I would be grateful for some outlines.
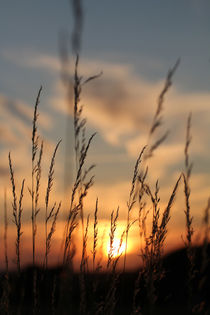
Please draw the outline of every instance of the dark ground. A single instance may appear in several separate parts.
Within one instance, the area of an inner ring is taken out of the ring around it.
[[[132,314],[135,286],[139,271],[112,275],[109,273],[88,273],[83,278],[80,274],[71,272],[70,270],[59,267],[45,271],[39,268],[35,269],[35,277],[37,284],[37,306],[33,314],[71,314],[75,315],[80,314],[112,314],[117,315]],[[154,296],[156,300],[154,305],[151,305],[151,295],[149,298],[147,287],[143,278],[141,278],[138,293],[135,300],[135,309],[140,308],[141,313],[136,312],[135,314],[168,314],[172,315],[191,314],[187,311],[189,302],[188,277],[189,266],[185,249],[181,249],[168,255],[162,260],[162,264],[164,271],[164,277],[159,281],[155,282]],[[0,314],[7,314],[7,302],[9,309],[9,314],[32,314],[34,309],[33,305],[34,295],[33,291],[34,275],[33,268],[29,267],[22,271],[20,277],[15,273],[10,273],[8,282],[7,281],[4,274],[1,275],[1,310]],[[210,314],[210,267],[207,263],[202,272],[202,248],[195,248],[195,262],[193,280],[191,286],[192,290],[191,295],[191,303],[194,310],[194,314]],[[208,246],[208,263],[209,259],[210,246]],[[9,283],[8,290],[7,294],[7,282]]]

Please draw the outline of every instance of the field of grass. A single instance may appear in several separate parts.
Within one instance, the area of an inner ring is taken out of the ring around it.
[[[23,180],[18,197],[12,157],[10,152],[8,157],[13,200],[12,204],[13,218],[16,228],[16,261],[17,271],[9,272],[8,263],[8,220],[7,201],[5,195],[4,216],[4,246],[5,270],[1,276],[1,314],[80,314],[169,314],[193,314],[209,314],[209,219],[210,199],[203,215],[203,232],[199,248],[193,245],[193,219],[191,212],[190,180],[192,168],[189,153],[191,138],[191,114],[188,118],[186,132],[186,141],[184,154],[185,162],[185,170],[177,179],[165,210],[160,208],[159,185],[157,180],[154,192],[148,180],[148,161],[167,136],[155,137],[157,131],[161,123],[164,99],[172,83],[173,76],[179,64],[179,60],[168,73],[163,89],[158,99],[157,107],[148,136],[148,143],[141,149],[134,168],[127,206],[127,222],[117,246],[115,240],[119,214],[119,208],[111,213],[109,239],[109,246],[106,263],[102,262],[98,257],[99,245],[99,239],[98,198],[95,205],[93,228],[93,238],[91,256],[87,249],[89,245],[90,216],[85,214],[85,199],[94,181],[94,165],[87,167],[86,162],[89,148],[92,144],[95,134],[87,138],[86,133],[86,120],[82,117],[83,112],[80,102],[83,85],[92,80],[97,79],[98,75],[83,80],[78,72],[79,56],[76,57],[73,88],[74,92],[74,113],[75,159],[76,175],[73,186],[63,235],[62,250],[62,263],[56,268],[49,267],[49,254],[59,212],[62,207],[62,202],[54,203],[51,208],[49,201],[54,180],[54,171],[56,156],[61,140],[57,144],[51,159],[48,174],[48,182],[45,194],[44,242],[45,246],[44,262],[39,262],[36,257],[36,253],[39,246],[37,242],[37,218],[39,214],[39,195],[42,188],[40,184],[42,169],[43,143],[40,139],[38,132],[38,119],[42,88],[39,90],[35,104],[32,125],[31,185],[29,189],[31,201],[32,257],[32,266],[25,268],[21,268],[21,240],[23,228],[22,223],[23,208],[22,203],[25,193],[25,180]],[[163,252],[173,205],[177,190],[181,182],[184,188],[186,233],[183,237],[184,248],[167,256],[163,256]],[[132,226],[138,222],[139,227],[139,241],[143,244],[141,252],[142,266],[137,270],[129,273],[126,267],[127,261],[127,247],[129,236]],[[82,248],[79,266],[74,270],[75,245]],[[82,245],[74,244],[74,233],[82,233]],[[134,206],[139,208],[138,215],[135,219],[131,216]],[[151,217],[150,224],[146,221]]]
[[[86,127],[88,123],[83,115],[83,107],[81,103],[83,87],[103,74],[98,74],[84,79],[79,72],[79,64],[80,38],[82,30],[82,16],[79,1],[73,1],[76,20],[73,41],[75,60],[73,80],[69,75],[65,48],[62,52],[62,75],[69,96],[73,92],[73,127],[74,133],[75,175],[71,192],[68,196],[68,205],[61,201],[51,202],[53,192],[56,158],[62,139],[56,144],[49,165],[46,189],[42,187],[43,161],[43,150],[44,144],[39,133],[39,104],[42,100],[42,86],[38,92],[32,118],[30,184],[24,178],[18,188],[15,170],[15,157],[8,151],[8,167],[10,175],[12,202],[12,217],[15,229],[15,244],[10,244],[8,219],[10,215],[6,191],[4,198],[4,226],[2,246],[5,269],[1,272],[0,285],[0,314],[81,314],[85,315],[162,314],[210,314],[210,281],[209,258],[210,253],[209,238],[210,229],[209,224],[210,198],[206,201],[207,205],[203,212],[202,227],[200,231],[199,246],[194,239],[194,221],[191,209],[191,183],[192,165],[190,153],[192,116],[190,113],[186,124],[185,145],[183,155],[184,169],[173,183],[171,193],[166,207],[162,210],[159,181],[153,186],[148,175],[150,171],[149,162],[151,158],[155,158],[156,151],[167,138],[168,133],[159,134],[164,111],[163,104],[172,85],[172,81],[180,63],[179,59],[169,71],[157,101],[157,105],[148,134],[147,141],[139,151],[133,170],[126,211],[126,220],[120,236],[116,234],[119,224],[119,205],[111,212],[110,221],[109,238],[106,256],[101,257],[101,246],[104,246],[100,228],[100,201],[96,196],[95,207],[91,214],[86,211],[86,199],[94,183],[94,169],[96,160],[89,166],[87,162],[89,150],[94,144],[95,133],[87,137]],[[165,254],[166,241],[168,234],[169,224],[178,189],[183,191],[185,206],[183,217],[185,221],[185,234],[182,235],[184,248]],[[24,229],[23,218],[24,214],[23,199],[29,192],[31,207],[31,264],[23,267],[22,258],[26,251],[22,243],[22,236]],[[129,252],[128,244],[134,226],[138,226],[138,242],[141,251],[136,259],[141,261],[140,268],[130,271],[128,262]],[[53,240],[59,221],[60,212],[67,213],[62,230],[63,234],[59,255],[60,264],[52,267],[50,254],[53,246]],[[15,245],[15,270],[9,269],[9,249]],[[40,208],[44,209],[43,222],[40,222]],[[40,196],[44,191],[44,204],[41,205]],[[39,253],[42,249],[44,259],[40,260]],[[75,259],[76,253],[81,252],[80,258]],[[39,226],[44,227],[41,234]],[[77,239],[81,239],[80,245]]]

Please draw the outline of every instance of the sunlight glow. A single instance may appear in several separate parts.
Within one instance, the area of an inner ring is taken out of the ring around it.
[[[120,244],[120,238],[115,238],[113,242],[112,248],[110,252],[110,239],[107,243],[107,255],[109,255],[109,254],[114,258],[118,257],[119,256],[125,252],[126,245],[125,242],[122,242],[122,244]]]

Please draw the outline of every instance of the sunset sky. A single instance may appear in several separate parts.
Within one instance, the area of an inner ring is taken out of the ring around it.
[[[82,94],[83,114],[87,119],[87,134],[98,132],[90,149],[87,163],[96,165],[94,171],[95,183],[88,196],[86,204],[86,214],[93,214],[96,197],[99,197],[99,215],[101,222],[101,239],[105,229],[104,254],[107,247],[111,211],[120,208],[118,239],[122,233],[127,211],[126,203],[128,199],[135,162],[140,151],[147,142],[148,135],[157,104],[157,100],[168,71],[180,57],[181,62],[173,78],[173,86],[167,94],[164,104],[163,121],[160,132],[170,131],[168,138],[155,153],[154,157],[149,161],[149,179],[152,189],[159,178],[162,211],[164,210],[176,181],[184,168],[184,152],[187,117],[192,111],[192,142],[190,148],[190,158],[194,165],[191,180],[191,200],[195,229],[198,236],[201,218],[210,193],[210,138],[210,32],[210,2],[202,0],[130,0],[84,0],[84,20],[79,70],[85,78],[103,71],[102,77],[84,86]],[[21,179],[26,178],[26,188],[24,196],[24,214],[23,239],[25,252],[30,252],[30,210],[30,201],[27,187],[31,186],[31,132],[33,108],[40,85],[43,87],[39,109],[40,114],[38,122],[39,132],[44,141],[44,154],[41,199],[43,206],[46,187],[46,177],[54,147],[58,141],[63,139],[56,158],[55,176],[51,202],[63,200],[63,206],[70,197],[69,193],[75,174],[74,164],[72,115],[67,118],[69,112],[66,89],[61,79],[61,62],[59,54],[61,33],[68,32],[70,42],[74,21],[70,4],[67,0],[25,1],[2,0],[0,6],[0,67],[1,71],[0,84],[0,189],[2,210],[5,187],[10,197],[11,190],[8,167],[8,152],[11,152],[19,193]],[[183,185],[181,183],[172,210],[167,243],[169,248],[182,245],[185,228]],[[138,234],[138,225],[132,228],[128,251],[131,255],[130,264],[132,264],[135,250],[139,251]],[[58,252],[66,214],[64,205],[59,221],[52,251]],[[14,238],[15,232],[13,227],[11,203],[8,199],[9,232],[11,259],[14,258]],[[71,46],[69,52],[71,60],[69,71],[73,74],[74,59]],[[3,238],[3,210],[0,219],[1,228],[0,237]],[[40,237],[43,228],[40,222]],[[89,238],[92,238],[92,225]]]

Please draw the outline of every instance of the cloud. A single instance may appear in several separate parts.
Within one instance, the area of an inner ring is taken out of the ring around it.
[[[137,74],[131,65],[126,65],[108,62],[101,60],[91,60],[83,59],[79,65],[79,69],[82,75],[86,78],[103,70],[103,75],[99,78],[84,86],[81,98],[81,104],[84,104],[84,110],[83,115],[88,119],[88,126],[96,130],[107,144],[119,148],[123,148],[127,153],[127,157],[135,160],[140,150],[148,142],[148,134],[157,104],[157,99],[164,85],[164,77],[160,80],[153,82],[146,80],[141,74]],[[190,154],[198,159],[202,164],[202,157],[208,156],[209,152],[210,112],[209,102],[210,98],[210,93],[206,91],[181,92],[176,86],[176,74],[175,74],[172,87],[165,97],[163,115],[162,119],[163,123],[159,135],[163,134],[166,130],[171,130],[167,140],[155,153],[155,158],[151,160],[150,164],[155,177],[164,177],[169,170],[174,171],[173,166],[178,169],[182,168],[184,156],[184,150],[186,131],[186,123],[189,112],[193,112],[192,121],[192,142],[190,146]],[[53,94],[49,97],[48,102],[54,110],[53,115],[57,115],[58,112],[65,115],[73,112],[73,94],[69,104],[67,100],[67,92],[61,81],[55,76]],[[33,53],[24,56],[25,66],[45,69],[50,72],[58,72],[60,68],[60,61],[56,57],[48,55]],[[13,58],[15,62],[22,63],[23,57],[18,58],[15,55],[7,54],[7,58]],[[27,116],[22,116],[22,110],[18,115],[23,120],[27,121]],[[150,140],[154,142],[157,138]],[[39,116],[42,120],[43,115]],[[73,67],[73,61],[70,66]],[[17,105],[14,110],[17,111]]]
[[[126,64],[106,62],[102,60],[83,59],[80,63],[79,68],[80,73],[86,78],[94,74],[98,73],[102,70],[103,74],[100,78],[91,82],[87,85],[83,87],[83,92],[81,97],[81,101],[84,105],[84,116],[88,118],[88,123],[98,131],[107,143],[117,146],[123,146],[128,149],[132,145],[128,143],[138,136],[145,140],[155,112],[157,104],[157,99],[163,87],[165,78],[152,82],[145,79],[141,74],[137,74],[131,65]],[[210,110],[209,105],[210,93],[206,91],[193,91],[186,93],[182,92],[176,88],[176,75],[175,73],[171,90],[167,93],[164,104],[163,119],[163,131],[167,129],[171,129],[170,140],[176,143],[177,145],[184,141],[187,115],[191,110],[193,114],[193,139],[198,147],[196,149],[203,152],[209,150],[207,135],[204,131],[209,129],[210,116],[209,114]],[[8,59],[25,66],[35,68],[44,69],[49,72],[57,73],[61,70],[59,58],[45,54],[37,53],[30,53],[16,54],[7,52],[5,55]],[[70,111],[72,114],[73,94],[69,104],[66,97],[67,93],[61,81],[57,81],[57,76],[55,76],[54,88],[54,92],[49,101],[53,106],[55,110],[64,114]],[[70,73],[73,73],[73,69],[74,63],[72,58],[70,61]],[[145,145],[145,142],[139,145]],[[202,137],[202,141],[198,140]]]
[[[34,109],[29,105],[22,101],[16,100],[11,99],[0,93],[0,104],[1,114],[0,121],[1,119],[0,138],[1,142],[8,146],[14,145],[18,145],[23,140],[28,142],[31,141],[31,136],[33,113]],[[38,124],[40,128],[46,131],[50,129],[52,125],[52,118],[48,115],[41,111]]]
[[[136,76],[131,66],[114,65],[108,63],[98,62],[98,66],[91,61],[87,61],[80,66],[86,77],[95,73],[99,73],[95,69],[103,69],[104,74],[99,78],[91,82],[87,85],[83,87],[83,92],[81,98],[81,103],[84,104],[84,115],[88,120],[89,124],[101,132],[101,134],[107,142],[115,145],[119,145],[121,136],[132,136],[137,132],[142,132],[146,130],[148,123],[151,119],[150,114],[152,105],[156,97],[160,90],[161,83],[151,84],[143,79]],[[65,99],[66,92],[61,82],[56,82],[54,89],[55,93],[50,101],[56,110],[65,114],[69,111],[73,113],[72,102],[69,103],[70,107],[69,109],[66,97]]]
[[[17,138],[15,134],[10,128],[8,124],[8,122],[3,121],[1,122],[0,133],[0,142],[1,144],[8,145],[8,143],[15,144],[16,144],[17,140]]]
[[[137,76],[130,65],[115,64],[106,62],[99,60],[85,60],[81,62],[79,67],[82,75],[86,78],[100,72],[102,69],[103,73],[101,78],[93,81],[83,88],[82,102],[85,101],[84,113],[90,124],[100,130],[106,141],[115,145],[120,143],[120,137],[124,135],[132,135],[137,131],[141,131],[145,129],[150,119],[148,109],[148,103],[150,107],[160,89],[160,81],[156,84],[152,84],[141,77]],[[6,52],[5,57],[22,66],[34,68],[44,69],[50,72],[58,72],[60,69],[60,62],[57,57],[36,53],[25,53],[23,57],[20,53],[18,58],[16,54]],[[61,82],[55,81],[55,93],[49,102],[53,105],[56,110],[64,113],[68,112],[65,96],[67,94]],[[73,74],[73,60],[71,60],[70,69]]]
[[[53,56],[47,55],[32,51],[14,51],[16,52],[5,50],[2,54],[5,59],[18,65],[22,67],[31,68],[36,68],[43,69],[47,70],[51,72],[59,71],[60,69],[60,64],[59,59]]]
[[[1,177],[5,177],[9,175],[8,167],[6,167],[2,165],[0,165],[0,175]]]
[[[157,105],[157,99],[164,84],[164,78],[156,83],[147,81],[142,77],[136,74],[130,65],[119,65],[102,62],[101,67],[104,72],[103,76],[83,87],[81,102],[84,106],[84,116],[88,121],[88,125],[97,130],[107,144],[120,148],[124,148],[127,153],[127,158],[135,159],[138,155],[140,150],[148,142],[148,133]],[[150,175],[154,182],[158,178],[162,180],[165,186],[167,181],[173,172],[180,173],[184,167],[184,150],[186,134],[186,125],[189,112],[192,112],[192,142],[189,149],[190,155],[190,159],[202,164],[209,154],[210,150],[209,142],[210,122],[210,109],[209,105],[210,93],[206,91],[183,92],[176,88],[175,82],[171,89],[167,94],[163,106],[162,124],[158,137],[168,129],[170,132],[167,141],[164,142],[155,153],[155,156],[149,161]],[[51,102],[55,110],[66,115],[69,112],[67,99],[65,98],[66,92],[61,82],[55,82],[55,87]],[[81,66],[81,72],[85,72],[86,76],[98,72],[100,62],[85,61]],[[150,141],[156,141],[157,136]],[[173,81],[176,82],[176,74]],[[71,106],[70,113],[73,110]],[[209,173],[208,169],[204,171]]]

